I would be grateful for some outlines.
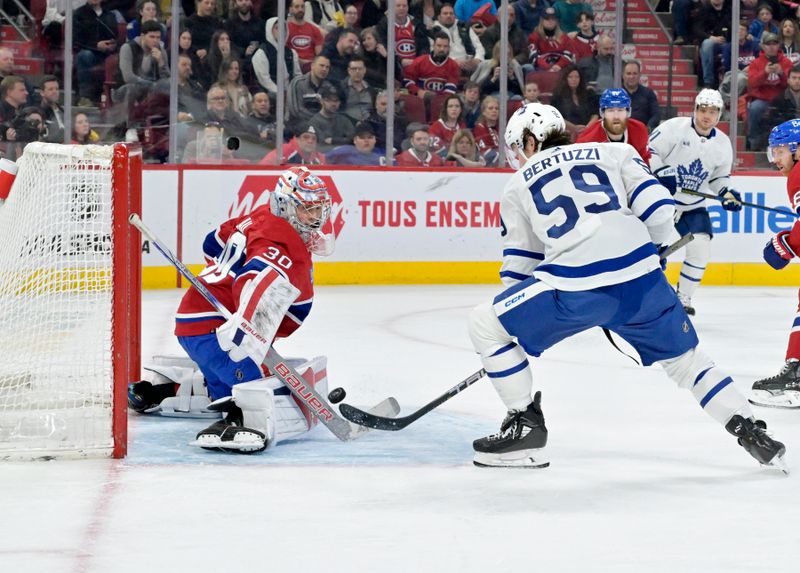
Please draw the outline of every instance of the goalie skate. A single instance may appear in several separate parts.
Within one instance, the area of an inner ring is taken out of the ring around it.
[[[225,417],[197,434],[196,440],[190,444],[204,449],[219,450],[226,452],[248,454],[260,452],[266,449],[272,441],[272,436],[268,436],[256,429],[245,427],[243,423],[244,416],[241,408],[236,405],[232,398],[219,400],[211,404],[209,409],[216,411],[224,412]]]

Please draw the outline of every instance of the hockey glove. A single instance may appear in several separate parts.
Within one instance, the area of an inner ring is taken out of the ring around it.
[[[790,261],[796,255],[789,245],[788,240],[789,231],[782,231],[773,237],[766,245],[764,249],[763,256],[764,260],[772,267],[777,270],[783,269]]]
[[[723,209],[730,211],[740,211],[742,208],[740,193],[732,189],[726,187],[719,190],[718,197],[722,204]]]
[[[677,173],[674,167],[664,167],[655,174],[660,184],[666,188],[670,193],[671,195],[675,195],[677,188]]]
[[[667,265],[667,259],[664,254],[670,247],[670,245],[659,245],[661,246],[656,245],[662,271],[666,271]]]

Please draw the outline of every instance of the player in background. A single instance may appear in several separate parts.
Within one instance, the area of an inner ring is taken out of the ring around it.
[[[753,392],[752,402],[761,405],[794,408],[800,407],[800,303],[790,332],[784,367],[777,375],[756,381],[752,386]],[[770,161],[787,177],[787,191],[790,204],[795,213],[800,213],[800,127],[800,119],[795,119],[783,123],[773,128],[769,137],[767,154]],[[776,270],[782,270],[800,251],[800,221],[796,221],[791,230],[780,232],[769,241],[764,250],[764,260]]]
[[[281,175],[268,204],[258,207],[249,214],[228,220],[207,235],[202,248],[208,264],[198,278],[233,315],[228,321],[193,287],[186,292],[177,310],[175,333],[181,346],[199,368],[201,375],[183,372],[183,378],[162,376],[157,384],[146,381],[131,384],[128,395],[130,407],[140,412],[157,410],[165,400],[179,400],[181,395],[205,386],[212,404],[206,410],[224,411],[225,417],[198,434],[195,446],[246,453],[263,450],[275,442],[307,432],[317,421],[295,401],[287,388],[260,364],[275,339],[287,337],[298,329],[310,312],[313,298],[313,272],[312,253],[327,255],[333,251],[333,236],[320,232],[330,214],[331,200],[324,182],[305,167],[292,167]],[[325,358],[321,357],[300,363],[294,366],[319,392],[326,393]],[[259,339],[238,328],[244,318],[249,321],[263,338]],[[182,382],[179,389],[171,382]]]
[[[576,139],[576,143],[593,142],[621,142],[631,144],[644,161],[650,165],[650,152],[648,146],[648,130],[645,124],[631,117],[631,102],[630,97],[624,89],[616,88],[610,88],[603,91],[599,100],[599,111],[602,122],[596,122],[581,132]]]
[[[654,178],[630,145],[615,143],[571,145],[563,117],[554,107],[530,103],[525,113],[509,123],[517,124],[524,117],[530,120],[519,139],[506,142],[523,165],[511,178],[503,190],[500,209],[504,241],[501,277],[507,289],[489,302],[475,308],[469,318],[471,341],[508,412],[499,433],[474,441],[475,465],[498,467],[547,467],[543,454],[548,435],[541,406],[541,392],[531,396],[532,374],[526,355],[536,356],[563,339],[595,326],[606,327],[626,339],[639,353],[644,366],[658,362],[677,385],[690,390],[703,409],[735,436],[746,451],[762,464],[781,467],[785,447],[765,433],[766,424],[753,418],[748,402],[729,378],[699,347],[695,329],[661,270],[659,251],[676,236],[673,226],[674,202],[667,190]]]
[[[688,244],[678,283],[678,295],[689,316],[695,314],[691,299],[703,276],[710,257],[710,244],[713,234],[705,199],[680,192],[686,190],[716,194],[722,203],[723,208],[729,211],[741,210],[741,194],[729,187],[732,158],[731,144],[727,135],[716,128],[725,105],[718,91],[710,89],[702,89],[696,97],[693,117],[675,117],[664,122],[651,133],[649,141],[651,155],[650,166],[655,176],[674,196],[677,210],[676,228],[681,236],[690,233],[694,233],[694,240]]]

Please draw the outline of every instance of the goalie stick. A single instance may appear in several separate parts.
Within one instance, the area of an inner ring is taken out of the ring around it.
[[[354,426],[337,414],[327,401],[290,365],[271,346],[262,364],[267,366],[271,373],[284,383],[295,397],[302,403],[340,440],[347,441],[360,437],[364,431]],[[231,313],[206,287],[154,234],[143,222],[138,214],[130,214],[129,222],[141,232],[151,243],[190,283],[201,295],[221,313],[226,320],[231,319]],[[397,409],[395,400],[391,397],[377,405],[385,408],[388,402],[389,412]],[[260,336],[252,325],[246,325],[254,334]]]
[[[788,207],[784,208],[779,208],[771,207],[755,203],[744,201],[738,201],[744,206],[789,215],[800,219],[800,214],[792,212]],[[720,201],[725,200],[716,195],[697,191],[682,189],[680,192],[691,195]]]

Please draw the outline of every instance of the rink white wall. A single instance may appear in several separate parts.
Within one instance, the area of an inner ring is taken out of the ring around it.
[[[334,201],[332,220],[337,239],[335,255],[319,260],[315,268],[316,284],[496,283],[502,246],[499,231],[499,195],[510,173],[460,170],[325,169],[315,170],[328,182]],[[199,166],[146,167],[143,176],[143,218],[184,261],[198,270],[203,266],[201,247],[204,236],[220,222],[264,204],[281,170],[270,168]],[[800,283],[800,272],[795,264],[777,273],[761,261],[763,246],[774,233],[791,227],[794,217],[747,208],[740,213],[727,213],[716,204],[709,206],[716,238],[712,244],[712,261],[702,282],[709,284],[772,285]],[[788,206],[784,178],[770,174],[744,174],[733,177],[733,184],[746,200],[768,206]],[[149,288],[171,288],[179,284],[177,275],[146,242],[143,247],[144,287]],[[677,265],[672,264],[668,273],[674,278]]]

